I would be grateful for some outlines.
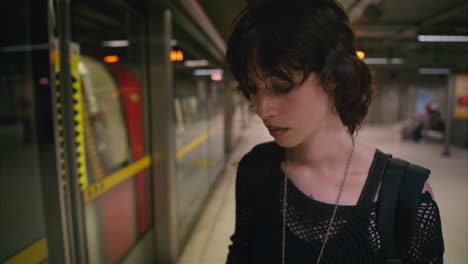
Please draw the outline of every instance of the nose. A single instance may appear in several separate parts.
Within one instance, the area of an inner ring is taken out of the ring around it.
[[[278,107],[273,97],[268,95],[268,94],[260,92],[256,92],[258,93],[254,95],[252,95],[251,100],[252,98],[252,102],[255,107],[257,115],[262,119],[267,119],[277,115],[277,107]]]

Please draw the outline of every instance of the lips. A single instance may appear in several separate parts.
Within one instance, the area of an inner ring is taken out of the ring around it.
[[[288,128],[276,127],[271,126],[267,126],[267,128],[271,136],[276,137],[278,137],[282,135],[288,131]]]

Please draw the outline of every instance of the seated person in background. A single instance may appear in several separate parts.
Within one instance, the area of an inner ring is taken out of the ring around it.
[[[425,128],[430,130],[434,130],[438,131],[443,132],[444,128],[444,126],[443,122],[441,118],[441,114],[436,104],[430,103],[426,103],[426,113]]]

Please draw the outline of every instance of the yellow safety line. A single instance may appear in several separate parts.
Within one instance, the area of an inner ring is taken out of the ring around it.
[[[218,124],[214,126],[206,132],[201,135],[193,140],[188,144],[183,147],[177,151],[176,156],[178,160],[185,156],[185,155],[191,151],[206,140],[210,135],[216,132],[221,128],[223,124],[221,123]]]
[[[83,196],[83,200],[85,204],[93,200],[104,193],[111,189],[115,186],[132,177],[141,171],[145,169],[151,165],[151,156],[148,155],[143,158],[108,176],[102,179],[91,185],[82,192]]]
[[[103,194],[117,185],[130,178],[134,176],[139,172],[149,167],[152,163],[150,154],[147,156],[104,178],[98,181],[91,185],[82,192],[83,196],[83,201],[85,204],[90,202]],[[211,135],[216,132],[221,128],[223,124],[219,123],[211,128],[209,130],[193,140],[188,144],[183,147],[177,151],[176,156],[177,159],[180,159],[195,148],[202,143]],[[155,158],[160,159],[162,155],[156,154]]]
[[[17,264],[32,263],[30,264],[36,263],[40,263],[46,259],[48,258],[48,252],[47,239],[48,238],[44,237],[42,238],[23,250],[13,257],[9,259],[5,262],[2,264]]]

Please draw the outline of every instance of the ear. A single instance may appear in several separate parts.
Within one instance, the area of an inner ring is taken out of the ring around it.
[[[329,104],[331,108],[331,112],[336,115],[339,116],[339,113],[336,107],[335,102],[335,96],[336,84],[335,79],[334,77],[330,77],[324,84],[322,84],[323,89],[325,92],[328,98]]]
[[[334,103],[335,92],[336,86],[335,78],[332,76],[327,79],[322,81],[321,79],[320,81],[320,85],[321,83],[322,88],[327,95],[331,103]]]
[[[326,85],[330,86],[328,88],[330,92],[334,92],[336,88],[336,81],[334,77],[332,76],[331,76],[328,81],[328,84]]]
[[[320,83],[323,89],[329,96],[329,97],[333,97],[334,91],[335,93],[336,86],[336,82],[334,77],[333,76],[329,76],[329,77],[324,80],[323,81],[320,77]]]

